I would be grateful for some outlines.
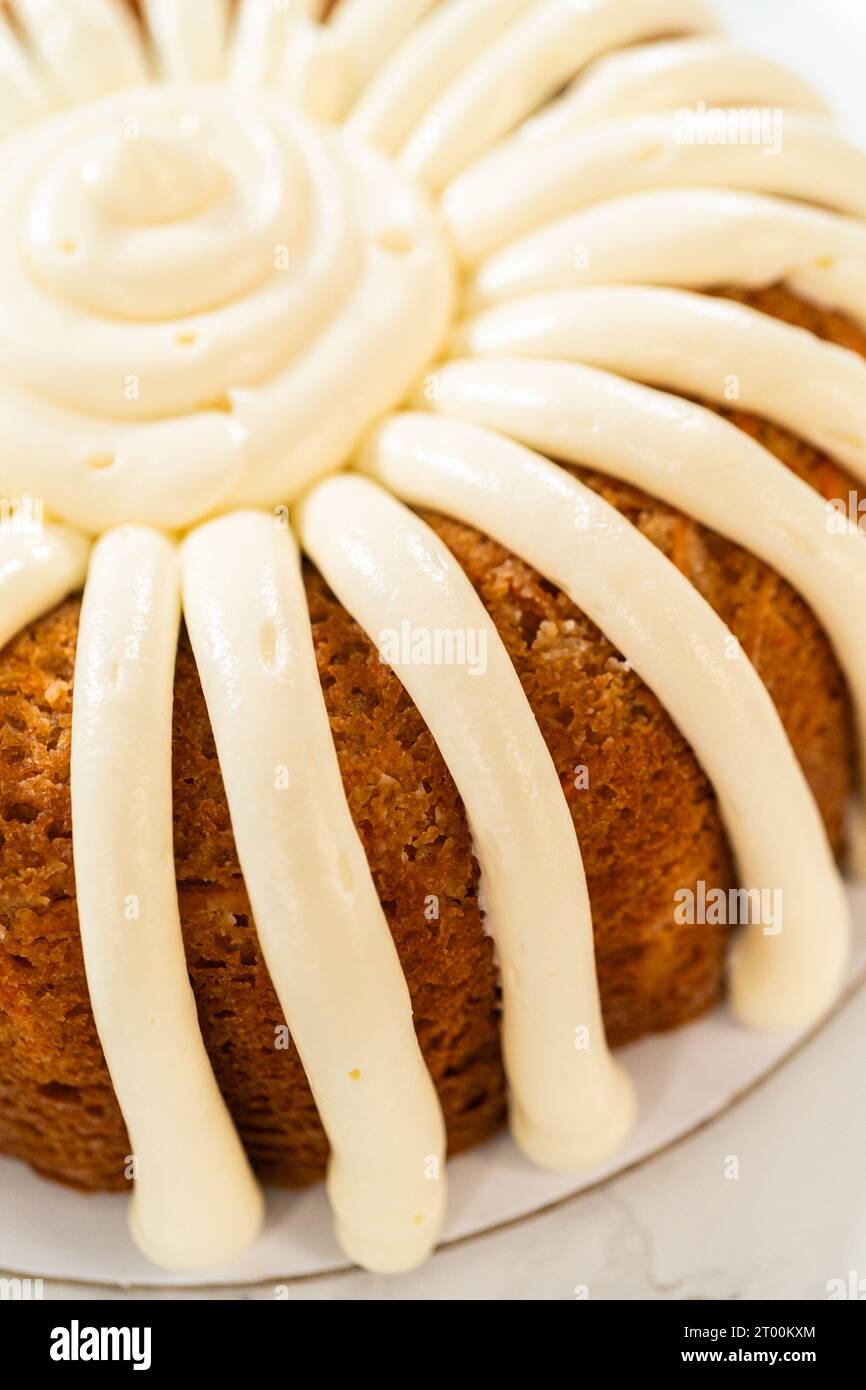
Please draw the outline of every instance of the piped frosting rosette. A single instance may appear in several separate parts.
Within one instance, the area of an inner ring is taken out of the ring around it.
[[[398,403],[442,339],[451,311],[451,266],[430,205],[374,151],[352,146],[346,134],[320,128],[272,97],[234,96],[224,88],[162,85],[129,93],[59,117],[8,143],[0,174],[0,425],[6,486],[44,497],[49,512],[93,533],[128,520],[179,529],[230,505],[291,500],[301,487],[342,463],[375,417]]]

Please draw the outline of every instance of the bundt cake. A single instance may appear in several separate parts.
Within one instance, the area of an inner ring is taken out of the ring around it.
[[[866,156],[844,139],[804,80],[724,38],[699,0],[195,0],[17,0],[0,15],[0,493],[0,1151],[79,1189],[132,1190],[131,1229],[143,1252],[170,1269],[198,1269],[228,1261],[256,1237],[263,1216],[259,1183],[327,1182],[339,1242],[368,1269],[409,1269],[434,1247],[446,1206],[444,1156],[489,1138],[505,1121],[532,1162],[570,1171],[613,1153],[634,1120],[632,1084],[610,1047],[691,1021],[723,996],[746,1027],[787,1030],[816,1020],[837,995],[846,963],[849,920],[839,872],[866,708]]]

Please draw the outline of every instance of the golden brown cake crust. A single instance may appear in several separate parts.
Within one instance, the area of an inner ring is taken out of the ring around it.
[[[594,627],[564,595],[495,543],[453,520],[427,516],[470,577],[506,643],[555,762],[577,829],[589,880],[605,1019],[614,1044],[687,1021],[715,1002],[721,990],[726,929],[673,925],[674,891],[700,880],[726,888],[734,873],[712,790],[659,703]],[[123,1163],[129,1144],[95,1031],[84,977],[74,897],[69,788],[70,717],[79,601],[71,600],[31,627],[0,654],[0,1147],[48,1174],[85,1187],[124,1188]],[[419,1039],[444,1107],[452,1152],[492,1134],[504,1117],[504,1085],[498,1039],[499,988],[477,901],[478,878],[462,805],[432,738],[404,690],[310,566],[304,571],[319,671],[348,798],[409,984]],[[274,1046],[282,1017],[261,958],[237,859],[216,754],[191,651],[183,635],[178,656],[174,734],[175,855],[185,947],[206,1045],[224,1094],[257,1169],[272,1182],[305,1182],[321,1176],[328,1150],[297,1054]],[[838,849],[850,766],[850,720],[844,684],[826,639],[805,604],[761,562],[636,490],[581,472],[679,566],[734,631],[770,689]],[[746,415],[732,417],[828,496],[844,496],[852,485],[842,472],[783,431]],[[439,898],[439,920],[425,919],[429,896]],[[575,788],[575,770],[588,768],[589,788]],[[784,295],[785,316],[795,316],[799,305]]]

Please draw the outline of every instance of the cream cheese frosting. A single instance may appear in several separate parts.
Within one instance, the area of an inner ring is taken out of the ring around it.
[[[53,525],[21,529],[8,517],[4,522],[5,532],[0,533],[0,645],[4,645],[31,622],[84,585],[90,546],[83,536],[65,527]]]
[[[272,0],[240,0],[234,25],[228,60],[230,76],[236,82],[262,88],[274,84],[279,74],[280,64],[289,42],[305,20],[318,17],[322,7],[320,0],[287,0],[280,4],[274,4]]]
[[[462,261],[472,265],[506,242],[565,213],[636,189],[706,185],[774,194],[827,207],[861,218],[866,217],[866,152],[846,140],[827,121],[809,114],[786,112],[782,144],[773,155],[758,143],[726,143],[710,147],[685,139],[676,113],[660,113],[609,121],[587,131],[570,131],[536,142],[514,138],[477,161],[452,181],[443,197],[444,209]]]
[[[429,1254],[439,1234],[445,1207],[444,1126],[438,1101],[415,1036],[407,987],[345,796],[317,672],[297,545],[288,531],[260,512],[238,512],[197,529],[184,542],[182,567],[185,614],[215,736],[240,861],[268,969],[310,1083],[331,1147],[327,1184],[341,1247],[365,1267],[388,1273],[412,1267]]]
[[[732,1007],[741,1020],[756,1028],[787,1028],[807,1023],[836,997],[847,956],[849,927],[847,905],[817,808],[767,690],[744,655],[727,660],[730,633],[699,593],[659,551],[606,502],[559,467],[511,441],[460,421],[405,415],[383,426],[367,447],[363,461],[367,470],[412,502],[439,509],[482,528],[562,588],[599,626],[659,697],[692,746],[714,785],[746,888],[779,889],[784,903],[784,924],[776,936],[756,924],[745,931],[732,961]],[[344,602],[354,601],[344,587]]]
[[[601,58],[561,97],[524,124],[519,134],[529,139],[541,138],[606,120],[658,110],[704,106],[724,107],[776,107],[826,112],[826,105],[807,81],[768,55],[750,52],[726,36],[712,36],[637,45]]]
[[[47,83],[29,59],[14,33],[4,12],[0,12],[0,138],[4,138],[50,112],[54,97]]]
[[[451,0],[435,7],[424,24],[410,33],[391,61],[381,69],[362,91],[348,116],[347,125],[352,133],[393,155],[410,136],[444,88],[518,16],[529,9],[535,0]]]
[[[769,196],[706,188],[648,190],[609,199],[557,219],[510,242],[481,261],[467,286],[467,302],[474,307],[545,290],[600,284],[634,283],[698,289],[732,286],[757,289],[784,282],[799,295],[822,306],[842,310],[866,326],[866,228],[860,221]]]
[[[819,495],[751,438],[705,407],[621,380],[618,376],[575,364],[508,359],[498,364],[486,361],[447,364],[426,382],[425,396],[442,413],[489,427],[559,459],[592,467],[647,491],[759,556],[792,584],[810,603],[832,641],[847,676],[858,714],[861,764],[866,771],[866,655],[862,640],[862,614],[866,609],[866,538],[853,527],[838,535],[827,527],[828,509]],[[840,592],[850,596],[850,603],[839,604]]]
[[[195,0],[194,4],[178,4],[176,0],[143,0],[143,11],[156,50],[159,72],[167,79],[180,81],[217,80],[222,77],[225,66],[230,0]],[[271,13],[280,14],[280,7],[270,4]]]
[[[398,45],[434,7],[438,0],[341,0],[335,9],[330,27],[337,43],[343,45],[348,54],[349,79],[346,86],[343,106],[348,105],[364,88]]]
[[[22,134],[8,150],[0,178],[2,285],[0,292],[0,424],[16,451],[4,457],[5,484],[15,492],[35,491],[55,514],[90,532],[129,520],[181,528],[230,503],[290,500],[307,482],[342,463],[373,419],[396,404],[440,342],[451,310],[451,269],[447,249],[428,204],[377,155],[307,122],[271,99],[217,88],[161,85],[66,114]]]
[[[714,16],[701,0],[539,0],[517,16],[513,24],[486,46],[433,105],[400,154],[400,163],[432,188],[440,190],[470,158],[486,150],[557,91],[574,72],[608,49],[673,30],[701,30],[714,27]]]
[[[166,537],[144,528],[122,527],[105,535],[94,548],[82,611],[75,676],[71,775],[74,853],[80,926],[90,997],[99,1035],[132,1142],[127,1176],[135,1181],[129,1221],[142,1251],[167,1269],[184,1270],[232,1260],[258,1235],[263,1215],[262,1200],[242,1146],[219,1091],[201,1037],[183,949],[174,870],[171,777],[173,675],[180,617],[180,576],[176,549]]]
[[[510,1125],[520,1148],[539,1166],[568,1170],[599,1163],[619,1146],[634,1120],[634,1095],[629,1077],[607,1051],[593,957],[591,914],[582,862],[570,815],[554,767],[502,641],[465,575],[432,530],[383,492],[359,477],[338,477],[318,485],[299,505],[298,526],[303,544],[339,598],[374,642],[407,621],[420,630],[483,633],[484,671],[473,671],[467,663],[392,663],[439,746],[464,801],[481,874],[486,926],[495,943],[503,985],[503,1051],[510,1092]],[[543,910],[538,910],[538,882],[545,884]]]
[[[341,1248],[372,1270],[410,1269],[435,1245],[445,1209],[443,1116],[412,1027],[411,1000],[347,803],[318,678],[292,525],[331,587],[373,641],[402,622],[484,636],[485,668],[392,662],[442,752],[466,806],[504,991],[503,1039],[512,1131],[524,1153],[544,1167],[577,1168],[609,1156],[633,1121],[632,1083],[607,1048],[596,983],[590,902],[573,822],[540,730],[494,626],[452,555],[404,503],[437,507],[495,537],[569,594],[629,659],[687,737],[715,789],[745,887],[783,892],[782,930],[747,929],[731,958],[731,1006],[749,1027],[808,1025],[832,1003],[846,964],[848,916],[820,815],[767,692],[715,613],[636,529],[548,456],[592,466],[644,488],[771,563],[812,605],[832,641],[866,732],[864,542],[855,525],[831,535],[823,501],[758,444],[677,392],[741,404],[811,442],[866,481],[863,361],[809,333],[700,291],[778,284],[866,325],[866,156],[837,133],[807,82],[719,37],[709,5],[678,0],[340,0],[324,22],[321,0],[143,0],[144,31],[116,0],[15,0],[16,29],[0,16],[0,186],[0,494],[45,505],[46,526],[21,534],[0,517],[2,641],[83,585],[72,736],[73,839],[81,932],[94,1017],[131,1140],[132,1232],[149,1257],[178,1270],[230,1261],[259,1231],[263,1202],[208,1062],[186,973],[171,846],[171,697],[178,626],[183,605],[219,752],[234,832],[263,953],[332,1147],[327,1187]],[[690,143],[682,126],[704,104],[781,110],[779,145]]]
[[[730,300],[658,287],[613,286],[558,291],[507,301],[469,320],[456,334],[453,346],[455,356],[547,358],[573,360],[652,385],[746,410],[778,423],[836,459],[866,483],[866,362],[856,353],[818,339],[815,335]],[[811,383],[808,395],[801,389],[804,381]]]
[[[24,27],[30,44],[63,101],[72,103],[88,101],[147,80],[148,70],[144,52],[137,37],[132,14],[126,6],[109,0],[15,0],[15,10]]]

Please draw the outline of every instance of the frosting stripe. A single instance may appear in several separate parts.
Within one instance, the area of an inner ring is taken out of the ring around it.
[[[573,463],[592,467],[646,490],[757,555],[791,583],[811,605],[832,642],[848,680],[858,715],[862,769],[866,774],[866,649],[862,640],[862,615],[866,610],[866,544],[855,528],[840,535],[828,525],[829,511],[823,499],[758,443],[710,410],[585,366],[523,360],[458,364],[446,365],[427,388],[439,410],[498,430],[531,447]]]
[[[287,0],[277,5],[274,0],[241,0],[230,37],[229,68],[231,79],[242,84],[259,87],[271,85],[276,80],[287,43],[295,27],[306,19],[316,17],[321,9],[320,0]]]
[[[5,14],[0,11],[0,139],[4,138],[50,112],[53,98],[42,78],[30,61],[13,31]]]
[[[158,54],[160,73],[170,80],[217,80],[224,75],[229,9],[229,0],[194,0],[194,4],[180,3],[175,0],[143,0],[143,11]]]
[[[810,84],[768,55],[750,52],[729,38],[714,36],[646,44],[601,58],[564,95],[526,123],[520,132],[521,137],[535,139],[557,135],[594,122],[657,111],[705,105],[718,107],[751,106],[800,109],[826,113],[826,105]]]
[[[408,142],[400,159],[405,168],[431,188],[439,190],[475,156],[481,154],[563,86],[575,73],[605,50],[675,29],[690,31],[716,27],[713,15],[701,0],[599,0],[593,5],[575,4],[573,0],[538,0],[499,37],[493,40],[429,110],[425,120]]]
[[[655,114],[611,122],[590,131],[580,130],[539,142],[513,139],[471,166],[449,185],[442,204],[463,261],[472,265],[503,244],[548,221],[583,206],[634,190],[696,184],[770,193],[829,207],[861,218],[866,217],[866,152],[841,137],[827,121],[791,112],[785,114],[782,142],[771,156],[761,143],[691,144],[676,114]]]
[[[336,121],[347,105],[351,88],[351,57],[345,45],[331,27],[308,19],[303,19],[290,31],[277,77],[278,84],[306,114],[324,121]]]
[[[133,18],[126,6],[114,0],[16,0],[15,10],[24,23],[32,47],[65,97],[72,102],[87,101],[148,80],[148,71],[143,49]]]
[[[639,283],[698,289],[734,285],[755,289],[786,281],[794,292],[825,307],[839,309],[866,324],[866,226],[850,218],[766,196],[697,188],[650,190],[615,198],[563,217],[510,243],[481,262],[467,291],[470,308],[533,292],[601,283]]]
[[[347,126],[356,136],[395,154],[442,91],[509,23],[533,4],[535,0],[443,0],[422,23],[413,30],[360,95],[347,121]]]
[[[82,943],[92,1008],[114,1088],[129,1131],[137,1172],[129,1218],[138,1246],[154,1261],[173,1270],[202,1269],[234,1258],[259,1234],[263,1204],[242,1146],[217,1087],[201,1037],[183,949],[174,870],[171,755],[173,678],[180,614],[180,586],[176,549],[163,535],[141,528],[121,528],[104,536],[94,548],[82,609],[75,673],[71,776],[74,859]]]
[[[617,286],[558,291],[507,302],[470,319],[456,334],[454,356],[559,358],[580,362],[656,386],[738,407],[773,420],[844,464],[866,483],[866,361],[853,351],[826,342],[811,333],[736,302],[670,289]]]
[[[555,769],[501,640],[465,575],[433,532],[392,498],[363,478],[343,475],[320,483],[298,507],[302,542],[341,601],[381,650],[413,699],[439,747],[465,804],[482,877],[487,926],[497,949],[503,985],[503,1052],[509,1081],[512,1131],[525,1153],[542,1166],[565,1170],[595,1163],[614,1150],[631,1124],[634,1103],[631,1083],[607,1050],[596,982],[590,911],[583,868],[572,822]],[[483,658],[474,667],[462,660],[414,662],[384,645],[387,634],[404,632],[407,621],[415,633],[448,634],[453,641],[474,639]],[[585,1029],[589,1046],[578,1047],[576,1030]],[[544,883],[544,906],[539,910],[538,883]]]
[[[339,0],[329,20],[329,27],[348,55],[350,78],[346,93],[346,105],[364,88],[389,55],[439,0]]]
[[[661,553],[613,508],[561,468],[509,440],[460,421],[412,414],[396,417],[381,427],[364,452],[363,467],[412,503],[430,506],[477,526],[537,568],[586,612],[655,692],[690,743],[715,788],[745,886],[779,890],[783,906],[782,930],[771,936],[758,924],[748,927],[734,951],[731,969],[732,1007],[742,1022],[761,1029],[785,1029],[810,1023],[834,1000],[846,965],[849,936],[848,908],[819,813],[768,693],[744,654],[725,659],[732,635],[697,591]]]
[[[438,1236],[445,1205],[444,1128],[438,1100],[415,1039],[409,993],[346,800],[318,677],[295,539],[264,513],[244,512],[206,524],[184,541],[182,560],[185,613],[214,732],[240,860],[268,970],[302,1060],[331,1146],[328,1186],[338,1238],[347,1253],[367,1268],[384,1272],[409,1269],[428,1256]]]
[[[89,545],[85,538],[64,526],[50,525],[40,528],[17,527],[7,517],[0,532],[0,647],[69,595],[82,587],[86,573]]]

